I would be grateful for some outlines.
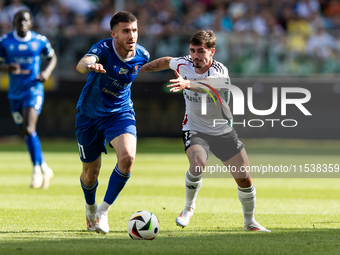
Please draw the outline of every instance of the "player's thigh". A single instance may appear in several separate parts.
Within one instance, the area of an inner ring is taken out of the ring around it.
[[[30,106],[23,109],[23,129],[28,130],[26,131],[30,134],[34,131],[36,130],[36,126],[38,119],[39,116],[38,113],[34,107],[33,107]]]
[[[42,90],[37,90],[37,92],[30,94],[25,97],[24,97],[22,106],[23,110],[23,127],[24,132],[26,132],[30,134],[34,131],[36,130],[36,126],[38,119],[39,116],[41,112],[44,100],[44,94]]]
[[[105,126],[104,133],[106,140],[110,142],[110,146],[115,149],[118,161],[118,168],[124,173],[129,173],[132,169],[132,165],[134,161],[136,153],[136,140],[137,135],[135,121],[134,112],[132,111],[120,112],[111,116],[105,120]]]
[[[190,164],[196,165],[205,166],[208,157],[208,153],[207,151],[202,145],[198,144],[192,144],[186,151],[187,156],[190,162]]]
[[[209,145],[207,141],[196,132],[187,131],[183,131],[182,133],[182,137],[185,148],[186,154],[189,160],[190,164],[190,172],[193,174],[201,173],[197,171],[205,166],[208,158],[209,152]]]
[[[79,154],[80,158],[83,163],[90,163],[97,160],[102,152],[107,153],[106,146],[106,141],[105,137],[103,133],[100,129],[97,120],[92,119],[86,116],[81,114],[78,111],[76,118],[76,136],[78,144]]]
[[[117,156],[119,168],[122,168],[121,171],[126,171],[128,170],[124,168],[127,168],[132,167],[132,165],[134,161],[136,153],[136,147],[137,141],[136,136],[130,133],[123,133],[111,140],[110,145],[115,149]],[[120,164],[124,165],[120,167]]]
[[[33,108],[35,111],[37,116],[39,116],[41,112],[44,100],[44,94],[42,90],[38,90],[38,91],[32,94],[27,95],[23,100],[22,107],[23,109],[28,108]]]
[[[250,175],[248,171],[247,170],[249,167],[249,162],[247,154],[245,149],[243,148],[241,151],[228,160],[222,163],[230,169],[231,169],[231,173],[233,176],[239,187],[250,187],[252,184],[252,180]]]
[[[233,130],[230,132],[222,135],[216,136],[209,136],[207,137],[210,147],[211,152],[219,159],[223,162],[231,159],[236,155],[240,153],[244,147],[244,145],[238,138],[238,136],[235,130]]]

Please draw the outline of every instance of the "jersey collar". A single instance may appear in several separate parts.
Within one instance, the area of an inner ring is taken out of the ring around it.
[[[132,57],[125,59],[120,56],[117,52],[114,45],[114,39],[112,39],[112,46],[114,50],[115,53],[120,60],[124,62],[127,62],[131,60],[135,57],[136,53],[136,49],[135,49]]]
[[[14,31],[13,34],[14,38],[19,41],[22,42],[26,42],[30,40],[32,36],[31,33],[31,31],[28,31],[26,36],[24,37],[22,37],[18,36],[17,31]]]

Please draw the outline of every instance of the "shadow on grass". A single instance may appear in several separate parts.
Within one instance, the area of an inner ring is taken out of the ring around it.
[[[62,231],[14,231],[12,232],[0,231],[0,237],[1,254],[50,254],[48,255],[60,254],[64,255],[69,254],[239,254],[338,254],[340,247],[340,229],[319,229],[315,228],[305,229],[289,229],[272,229],[272,233],[263,233],[245,232],[238,229],[201,230],[197,231],[186,229],[175,231],[161,231],[157,238],[151,241],[137,241],[130,239],[125,231],[112,231],[106,235],[102,235],[85,231],[68,230]],[[3,239],[3,235],[8,235]]]

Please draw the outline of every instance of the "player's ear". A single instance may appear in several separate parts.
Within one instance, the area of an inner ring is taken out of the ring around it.
[[[215,53],[215,48],[212,48],[211,51],[212,57]]]
[[[116,34],[115,30],[111,30],[110,33],[113,39],[114,37],[115,39]]]

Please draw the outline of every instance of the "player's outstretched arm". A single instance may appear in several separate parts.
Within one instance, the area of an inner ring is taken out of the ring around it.
[[[179,74],[177,70],[175,70],[176,79],[172,79],[168,82],[172,83],[166,87],[170,88],[170,92],[178,92],[184,89],[197,90],[202,89],[209,90],[207,91],[214,89],[225,88],[227,83],[228,85],[230,81],[226,78],[210,77],[205,78],[207,79],[199,80],[186,80]]]
[[[139,72],[141,73],[144,72],[155,72],[164,70],[169,69],[170,69],[170,59],[171,61],[172,57],[162,57],[145,64],[146,65],[143,65]]]
[[[76,70],[81,73],[88,73],[89,71],[93,71],[101,73],[106,73],[106,71],[100,63],[96,63],[96,58],[93,56],[84,56],[79,62],[77,65]]]

